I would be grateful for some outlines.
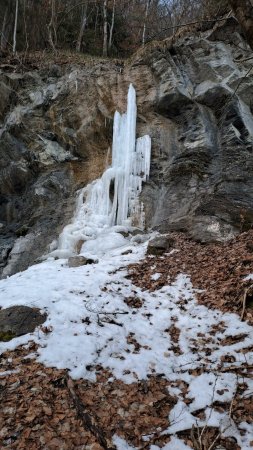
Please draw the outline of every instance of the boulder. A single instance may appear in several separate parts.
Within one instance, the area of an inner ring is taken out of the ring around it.
[[[2,309],[0,312],[0,341],[8,341],[16,337],[29,333],[33,332],[38,325],[40,325],[46,321],[47,315],[41,313],[39,309],[25,306],[13,306],[8,308]]]
[[[168,236],[158,236],[149,241],[149,245],[148,243],[147,254],[152,255],[161,255],[165,253],[170,251],[173,247],[175,242],[174,239]]]
[[[79,267],[84,265],[93,264],[97,263],[98,261],[91,258],[87,258],[83,256],[75,256],[73,257],[69,257],[68,262],[68,264],[70,268]]]

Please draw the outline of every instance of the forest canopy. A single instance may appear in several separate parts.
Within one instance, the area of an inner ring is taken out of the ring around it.
[[[153,39],[162,39],[173,35],[179,25],[198,20],[201,23],[221,17],[229,10],[226,0],[76,0],[0,0],[0,30],[1,34],[0,45],[1,54],[20,52],[28,52],[51,49],[55,51],[63,49],[97,55],[122,57],[128,56],[140,46]]]

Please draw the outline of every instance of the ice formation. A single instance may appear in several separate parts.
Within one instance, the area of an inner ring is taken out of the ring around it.
[[[136,139],[136,120],[137,116],[136,95],[133,85],[131,84],[128,91],[127,112],[121,115],[117,110],[114,118],[112,156],[112,165],[106,169],[101,178],[96,180],[81,191],[78,200],[76,212],[73,222],[65,228],[59,238],[56,249],[51,254],[60,257],[67,257],[74,253],[78,242],[96,238],[110,228],[118,225],[143,227],[144,223],[143,208],[138,198],[142,188],[142,184],[149,176],[151,150],[151,138],[147,135]]]

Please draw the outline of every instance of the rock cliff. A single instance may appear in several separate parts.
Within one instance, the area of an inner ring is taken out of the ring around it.
[[[65,66],[55,65],[49,69],[38,69],[21,73],[2,69],[0,75],[0,262],[3,277],[25,269],[43,255],[71,217],[75,206],[74,193],[79,188],[101,175],[107,163],[112,135],[112,121],[115,108],[124,111],[128,86],[131,81],[136,87],[138,106],[138,134],[149,133],[152,139],[151,176],[142,193],[146,214],[146,227],[162,231],[181,230],[200,241],[227,240],[237,232],[251,228],[253,221],[253,85],[252,52],[246,43],[235,20],[231,18],[209,30],[167,41],[152,43],[140,51],[127,62],[113,61],[97,61]]]

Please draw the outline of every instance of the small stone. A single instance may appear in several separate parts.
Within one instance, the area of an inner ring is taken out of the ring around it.
[[[157,255],[158,256],[163,254],[171,250],[173,247],[175,243],[174,239],[168,236],[159,236],[154,238],[149,242],[147,250],[147,254],[153,255]]]
[[[130,231],[120,231],[119,234],[120,234],[125,238],[129,238],[130,234]]]
[[[94,264],[98,263],[98,261],[91,258],[87,258],[83,256],[75,256],[73,257],[69,257],[68,262],[69,267],[71,268],[83,266],[83,265]]]
[[[122,253],[123,256],[133,253],[131,249],[129,249],[125,251]]]

